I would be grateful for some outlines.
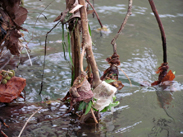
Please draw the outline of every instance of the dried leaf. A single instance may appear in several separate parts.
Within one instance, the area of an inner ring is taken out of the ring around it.
[[[18,97],[19,97],[22,91],[26,85],[26,79],[18,77],[13,77],[6,83],[8,84],[0,84],[0,102],[6,103],[10,103],[11,102]],[[2,76],[0,76],[0,81],[2,78]]]
[[[161,82],[168,81],[173,81],[175,77],[175,76],[171,70],[169,70],[169,71],[166,75],[162,80]]]
[[[94,11],[95,10],[87,10],[87,14],[92,14]]]
[[[12,30],[9,37],[10,38],[5,40],[5,46],[8,47],[6,48],[10,50],[11,54],[15,55],[19,55],[20,53],[20,51],[22,47],[21,41],[20,43],[19,39],[21,36],[18,32],[17,30],[13,30],[13,32]]]
[[[23,8],[25,7],[20,7],[15,13],[15,17],[14,21],[17,25],[21,26],[23,24],[27,17],[28,12],[27,9]]]
[[[69,12],[69,13],[73,13],[82,7],[84,6],[79,4],[78,4],[70,11]]]

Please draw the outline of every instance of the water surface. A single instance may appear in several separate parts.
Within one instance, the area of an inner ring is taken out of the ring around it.
[[[57,101],[49,105],[40,102],[47,98],[53,100],[64,97],[70,87],[71,75],[71,64],[65,60],[61,44],[62,33],[61,24],[49,34],[48,43],[45,74],[43,91],[41,96],[38,95],[40,88],[44,48],[45,34],[56,24],[52,21],[65,9],[65,2],[62,0],[55,0],[45,11],[44,8],[52,1],[46,0],[42,1],[34,0],[25,0],[25,7],[30,11],[24,27],[28,29],[30,33],[25,33],[25,39],[31,40],[28,46],[32,50],[31,54],[32,58],[33,66],[30,66],[29,60],[24,60],[15,74],[27,79],[27,85],[25,89],[26,93],[26,101],[19,99],[8,106],[0,106],[0,116],[3,116],[6,122],[10,127],[9,129],[2,128],[8,136],[17,136],[30,115],[41,106],[43,109],[33,117],[28,125],[25,129],[22,136],[29,137],[34,137],[45,136],[49,137],[56,136],[74,136],[119,137],[123,136],[126,137],[153,137],[157,136],[162,137],[179,137],[183,136],[183,93],[182,95],[183,87],[183,53],[183,49],[182,45],[183,41],[183,2],[179,0],[174,1],[170,0],[154,1],[156,5],[162,21],[165,30],[167,41],[168,64],[171,70],[176,72],[176,77],[173,86],[174,91],[172,93],[169,88],[164,91],[159,87],[143,87],[139,86],[141,82],[145,81],[150,82],[157,80],[158,76],[155,72],[158,67],[163,63],[162,47],[161,38],[158,25],[147,0],[135,0],[133,3],[132,13],[122,33],[117,41],[117,51],[120,56],[121,65],[120,66],[126,73],[132,81],[132,87],[130,87],[129,81],[121,71],[119,78],[125,86],[122,90],[118,91],[116,100],[120,101],[120,105],[115,108],[113,113],[111,112],[101,113],[101,120],[99,125],[91,124],[79,124],[75,117],[69,114],[62,118],[47,121],[43,121],[44,119],[55,118],[64,113],[67,107],[61,103]],[[92,31],[92,38],[94,45],[93,50],[101,75],[105,69],[109,67],[105,59],[112,55],[112,47],[110,43],[117,32],[125,16],[127,8],[128,1],[123,1],[117,0],[113,1],[105,0],[106,1],[99,0],[95,2],[95,7],[103,24],[109,28],[108,32],[103,33],[102,37],[95,30],[100,27],[96,18],[92,18],[92,15],[89,15],[89,21]],[[47,17],[47,19],[39,13],[44,10],[43,14]],[[68,53],[66,53],[67,58],[69,59]]]

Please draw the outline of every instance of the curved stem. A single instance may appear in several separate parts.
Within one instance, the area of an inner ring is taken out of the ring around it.
[[[167,63],[167,58],[166,43],[166,38],[163,26],[157,11],[154,3],[153,0],[149,0],[150,5],[153,12],[155,16],[158,23],[161,34],[162,39],[163,53],[163,62],[166,63]]]
[[[99,23],[101,27],[102,29],[103,27],[103,26],[96,11],[93,6],[89,1],[90,0],[86,0],[91,7],[95,13],[97,17]]]

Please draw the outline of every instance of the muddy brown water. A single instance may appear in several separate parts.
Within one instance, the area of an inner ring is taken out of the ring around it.
[[[94,137],[153,137],[157,136],[162,137],[179,137],[183,136],[183,60],[183,49],[182,45],[183,41],[183,4],[182,0],[178,0],[174,1],[170,0],[154,0],[164,26],[167,40],[167,45],[168,61],[170,69],[175,72],[176,77],[172,87],[169,87],[163,91],[161,87],[142,87],[138,85],[144,81],[151,82],[155,81],[158,77],[155,73],[156,69],[160,66],[163,61],[161,38],[157,23],[147,0],[135,0],[133,3],[132,14],[129,18],[124,30],[117,41],[117,51],[120,56],[121,65],[120,66],[126,73],[132,81],[132,87],[130,87],[128,80],[122,72],[120,72],[119,78],[123,83],[126,86],[116,94],[117,98],[120,102],[119,106],[115,107],[113,112],[101,113],[101,120],[99,124],[79,124],[75,116],[68,114],[60,118],[56,118],[64,113],[67,107],[56,99],[63,97],[67,92],[70,86],[71,76],[70,72],[71,64],[64,59],[61,43],[62,33],[60,25],[49,34],[48,43],[45,74],[43,91],[41,96],[38,95],[40,88],[44,48],[45,35],[54,25],[53,21],[65,8],[65,2],[62,0],[56,0],[43,12],[44,16],[40,15],[40,16],[35,26],[36,19],[41,11],[52,1],[48,0],[40,1],[36,0],[25,0],[25,7],[30,11],[24,27],[28,29],[30,33],[25,33],[25,37],[28,41],[32,37],[31,33],[34,33],[33,38],[28,46],[32,50],[31,54],[32,58],[33,66],[30,66],[29,59],[20,64],[16,74],[27,79],[27,85],[25,89],[26,93],[26,102],[22,99],[18,99],[14,102],[6,106],[1,103],[0,110],[0,114],[9,126],[9,129],[3,127],[3,131],[10,137],[17,137],[28,117],[41,106],[42,108],[30,121],[23,132],[22,137],[79,137],[83,136]],[[92,30],[93,50],[101,74],[110,65],[104,60],[112,54],[112,48],[110,42],[118,30],[125,16],[128,1],[123,1],[117,0],[113,1],[105,0],[99,0],[95,2],[95,7],[103,24],[109,28],[109,31],[103,33],[102,38],[96,30],[99,26],[98,21],[89,14],[89,22]],[[55,101],[49,105],[43,102],[45,98]],[[69,56],[67,52],[66,56],[69,61]],[[46,119],[51,119],[53,120],[43,121]]]

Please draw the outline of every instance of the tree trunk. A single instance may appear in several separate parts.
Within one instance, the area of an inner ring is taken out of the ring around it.
[[[79,4],[83,5],[83,6],[80,10],[81,19],[82,29],[82,44],[83,50],[86,49],[86,52],[88,56],[87,57],[88,60],[91,66],[93,75],[93,86],[94,88],[98,86],[99,85],[101,81],[100,80],[98,69],[93,53],[92,48],[92,41],[89,33],[88,26],[88,22],[86,9],[85,4],[85,0],[79,0]]]

